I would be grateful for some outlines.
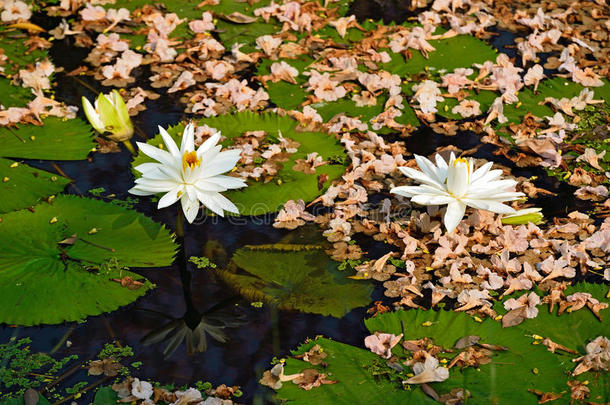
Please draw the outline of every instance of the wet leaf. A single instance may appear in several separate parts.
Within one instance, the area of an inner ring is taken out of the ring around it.
[[[464,349],[464,348],[472,346],[476,344],[481,340],[480,336],[472,335],[474,336],[466,336],[461,338],[455,343],[454,348],[459,349]]]
[[[220,18],[227,21],[239,24],[247,24],[252,23],[258,20],[258,18],[245,15],[241,13],[237,12],[233,12],[233,13],[227,15],[223,14],[217,14],[219,18]]]
[[[526,309],[525,307],[522,307],[511,310],[507,314],[503,316],[502,321],[502,326],[505,328],[517,325],[523,322],[525,318],[525,313]]]

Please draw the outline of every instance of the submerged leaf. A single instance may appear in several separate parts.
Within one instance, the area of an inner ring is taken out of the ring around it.
[[[318,250],[298,250],[290,251],[282,250],[282,245],[271,245],[258,250],[256,246],[240,248],[234,255],[232,261],[245,272],[218,271],[219,276],[227,283],[247,298],[254,301],[265,301],[287,310],[299,310],[305,312],[341,317],[354,308],[366,305],[370,302],[371,285],[350,280],[337,269],[338,264],[329,259],[326,254]]]

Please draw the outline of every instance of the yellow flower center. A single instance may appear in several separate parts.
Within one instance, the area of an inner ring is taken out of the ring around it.
[[[200,166],[201,162],[201,159],[199,159],[196,152],[194,151],[190,151],[192,152],[185,152],[182,158],[183,169],[184,168],[185,170],[188,166],[189,167],[193,170],[195,166]]]
[[[455,159],[453,164],[455,168],[456,167],[458,163],[463,163],[467,165],[468,167],[468,163],[467,159],[463,158],[458,158],[456,159]]]

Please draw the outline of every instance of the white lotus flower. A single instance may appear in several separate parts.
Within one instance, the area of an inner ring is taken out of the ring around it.
[[[496,213],[505,214],[515,213],[514,209],[501,203],[522,198],[525,194],[514,191],[514,187],[517,183],[513,180],[500,180],[502,170],[490,170],[494,162],[489,162],[474,171],[474,159],[457,158],[451,153],[449,164],[437,153],[435,166],[428,158],[415,155],[416,161],[421,171],[406,167],[398,167],[404,175],[421,183],[419,186],[403,186],[392,188],[391,193],[411,198],[412,202],[422,205],[448,205],[444,218],[444,223],[448,232],[453,231],[457,226],[463,217],[467,206]]]
[[[221,151],[221,146],[217,144],[221,136],[219,131],[206,140],[199,148],[195,149],[194,142],[194,129],[191,123],[184,129],[180,150],[170,135],[163,128],[159,127],[160,132],[168,151],[143,143],[137,142],[141,152],[158,161],[158,163],[144,163],[134,168],[143,175],[135,181],[136,185],[128,191],[132,194],[144,196],[160,193],[166,193],[158,202],[159,209],[169,206],[180,200],[185,217],[190,224],[196,218],[201,203],[219,216],[224,216],[224,211],[239,214],[237,207],[229,200],[219,193],[231,189],[235,189],[247,186],[243,179],[227,176],[222,174],[233,169],[240,157],[241,151],[237,149]]]

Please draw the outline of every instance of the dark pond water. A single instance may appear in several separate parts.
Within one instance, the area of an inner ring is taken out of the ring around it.
[[[176,264],[168,268],[138,270],[158,287],[133,304],[109,314],[88,318],[84,323],[25,328],[0,327],[0,342],[12,337],[31,337],[33,351],[53,352],[57,356],[76,354],[83,360],[92,359],[105,343],[116,340],[135,349],[134,361],[142,361],[143,365],[136,374],[142,378],[180,385],[201,380],[219,384],[240,385],[244,393],[243,402],[257,404],[270,403],[272,391],[257,384],[258,379],[273,357],[283,355],[309,337],[324,335],[346,343],[361,346],[367,333],[362,321],[365,316],[365,308],[355,309],[341,319],[289,311],[278,311],[266,305],[261,308],[254,308],[205,271],[186,271]],[[237,224],[233,221],[204,219],[186,228],[185,256],[201,256],[206,242],[217,241],[229,254],[245,244],[262,244],[279,242],[288,232],[273,228],[271,217],[244,219]],[[100,187],[124,200],[134,180],[130,171],[130,153],[124,152],[109,154],[93,154],[88,161],[56,162],[57,166],[75,182],[66,188],[68,193],[86,195],[88,190]],[[224,344],[208,337],[208,351],[189,356],[183,343],[170,358],[164,358],[165,343],[146,345],[141,344],[142,338],[173,320],[183,318],[190,324],[197,323],[202,315],[212,322],[222,321],[235,327],[225,329],[227,340]],[[148,109],[137,116],[135,123],[147,137],[157,133],[157,124],[165,127],[185,117],[176,97],[163,95],[159,100],[146,102]],[[410,152],[429,154],[438,146],[454,145],[466,150],[479,144],[479,137],[470,133],[462,133],[454,137],[444,137],[423,129],[405,141]],[[57,98],[73,105],[80,105],[81,95],[92,99],[95,95],[94,90],[105,90],[96,82],[83,77],[73,78],[59,73],[56,90]],[[79,66],[87,51],[72,47],[67,40],[58,42],[51,51],[53,62],[69,71]],[[159,211],[152,202],[141,202],[136,209],[173,228],[176,216],[175,206]],[[548,197],[537,202],[547,212],[558,213],[577,206],[573,199],[567,199],[559,209]],[[401,20],[412,14],[402,9],[392,9],[394,3],[388,2],[384,9],[384,18]],[[500,49],[514,41],[514,35],[502,31],[492,42]],[[571,190],[547,179],[540,186],[571,196]],[[371,3],[356,2],[353,11],[368,19]],[[82,379],[93,381],[84,370],[65,380],[62,385],[69,386]],[[491,158],[492,147],[484,144],[474,156]],[[57,170],[47,162],[31,161],[31,165],[52,171]],[[147,73],[143,68],[139,73],[138,83],[145,88],[148,84]],[[34,21],[46,27],[56,26],[56,20],[45,18]],[[371,301],[383,299],[382,289],[378,284]],[[542,173],[529,169],[514,171],[515,175],[529,175]],[[374,255],[375,245],[363,247]],[[91,399],[90,395],[78,401],[86,403]],[[69,349],[65,344],[66,339],[73,343]]]

